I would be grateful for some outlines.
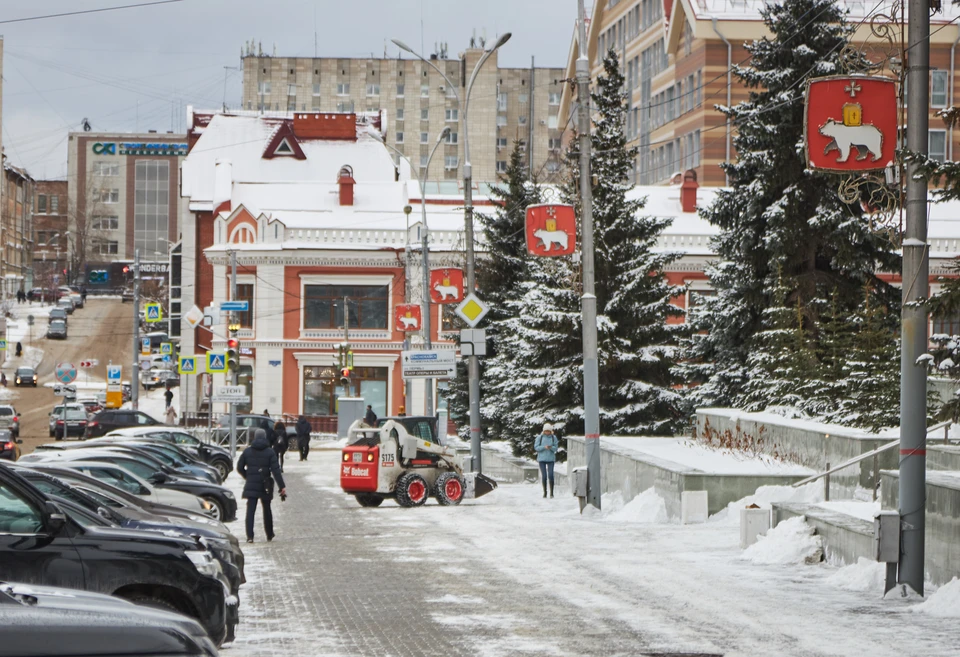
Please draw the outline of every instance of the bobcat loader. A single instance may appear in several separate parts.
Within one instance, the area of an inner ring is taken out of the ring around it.
[[[361,506],[377,507],[388,497],[394,497],[400,506],[410,507],[422,506],[431,495],[442,505],[457,505],[465,498],[478,498],[497,488],[496,482],[480,473],[464,473],[461,459],[453,449],[444,446],[436,440],[435,418],[405,417],[381,420],[380,427],[369,427],[358,420],[349,429],[348,444],[342,450],[340,481],[343,492],[354,495]],[[411,434],[408,429],[416,431],[417,435]]]

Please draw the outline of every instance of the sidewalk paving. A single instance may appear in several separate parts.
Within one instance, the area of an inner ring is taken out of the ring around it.
[[[305,464],[290,452],[285,471],[290,496],[286,503],[274,502],[277,540],[265,543],[258,513],[257,543],[246,545],[248,583],[241,590],[241,619],[237,641],[222,650],[225,657],[269,656],[534,655],[854,655],[899,655],[904,645],[925,656],[954,655],[960,639],[958,624],[913,612],[910,603],[882,601],[878,592],[844,591],[826,580],[839,569],[825,565],[760,566],[740,560],[737,527],[722,523],[692,526],[627,522],[610,513],[580,517],[575,500],[562,490],[554,500],[541,500],[538,486],[510,485],[458,507],[441,507],[432,501],[422,508],[403,509],[388,501],[378,508],[363,508],[340,491],[337,478],[339,451],[314,450]],[[233,531],[243,537],[243,507]],[[242,482],[234,473],[228,483],[238,490]]]

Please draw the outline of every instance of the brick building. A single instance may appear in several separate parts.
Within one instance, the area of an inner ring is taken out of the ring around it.
[[[40,180],[35,182],[35,192],[33,206],[33,275],[34,281],[32,286],[51,287],[54,283],[54,275],[62,275],[62,270],[66,268],[68,253],[68,217],[67,210],[68,184],[66,180]]]
[[[30,289],[33,282],[32,268],[33,252],[32,225],[34,181],[27,171],[4,161],[3,170],[2,212],[0,218],[0,246],[2,254],[0,261],[0,276],[3,282],[2,289],[3,299],[15,295],[17,291]]]

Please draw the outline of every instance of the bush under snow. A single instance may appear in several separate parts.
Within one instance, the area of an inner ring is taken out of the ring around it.
[[[798,516],[785,520],[767,532],[765,536],[758,537],[758,541],[743,551],[741,558],[756,564],[769,564],[782,565],[812,563],[817,563],[822,560],[823,552],[821,537],[814,534],[814,528],[808,525],[803,517]]]

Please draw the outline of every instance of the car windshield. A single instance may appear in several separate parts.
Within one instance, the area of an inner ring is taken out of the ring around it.
[[[51,330],[65,330],[66,326],[64,322],[59,320],[51,322],[50,327]]]
[[[34,375],[34,369],[27,367],[21,367],[16,370],[16,375],[21,377],[32,376]]]
[[[66,420],[85,420],[87,416],[84,410],[79,409],[75,409],[71,408],[66,410],[65,417]]]

